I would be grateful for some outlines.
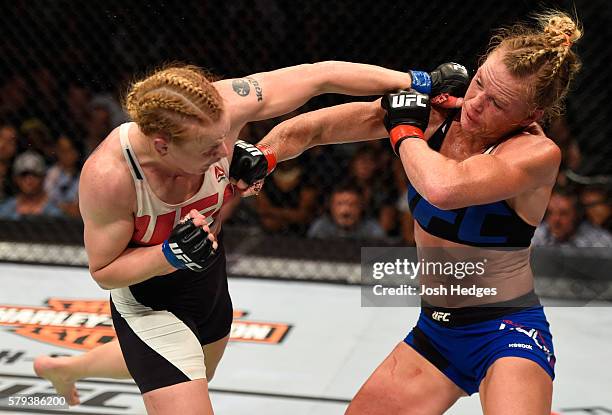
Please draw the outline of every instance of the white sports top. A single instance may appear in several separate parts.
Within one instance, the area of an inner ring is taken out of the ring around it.
[[[125,123],[120,126],[119,135],[123,153],[133,178],[135,186],[137,199],[137,211],[135,219],[135,228],[131,242],[142,245],[156,245],[162,243],[169,235],[171,231],[181,218],[185,216],[191,209],[196,209],[207,217],[209,225],[214,221],[224,203],[228,202],[234,195],[233,187],[229,180],[229,162],[226,157],[211,166],[205,174],[201,188],[189,199],[179,204],[168,204],[157,197],[150,187],[130,143],[128,135],[129,128],[134,123]]]

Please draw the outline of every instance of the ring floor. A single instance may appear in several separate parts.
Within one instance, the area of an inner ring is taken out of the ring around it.
[[[231,341],[210,388],[215,414],[320,415],[342,415],[351,398],[372,371],[413,326],[418,315],[417,307],[391,308],[361,307],[360,287],[320,283],[230,278],[230,289],[236,311]],[[108,315],[100,311],[99,301],[108,299],[108,294],[97,286],[84,268],[52,267],[4,263],[0,267],[0,396],[33,396],[51,392],[50,384],[36,377],[32,370],[32,360],[39,354],[77,355],[93,341],[109,339]],[[554,338],[557,360],[552,409],[558,414],[612,414],[612,361],[609,356],[612,342],[612,304],[593,304],[574,306],[570,303],[564,307],[546,307]],[[6,399],[0,399],[0,414],[144,414],[145,410],[137,389],[132,382],[103,379],[88,379],[77,384],[83,404],[69,409],[10,405]],[[453,415],[481,413],[478,395],[462,399],[446,413]]]

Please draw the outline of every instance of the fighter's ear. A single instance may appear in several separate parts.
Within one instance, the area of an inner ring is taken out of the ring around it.
[[[529,116],[525,118],[521,124],[524,126],[528,126],[534,122],[539,122],[542,118],[544,114],[544,110],[542,109],[535,109]]]
[[[168,139],[160,135],[161,136],[155,136],[153,139],[153,145],[155,149],[161,156],[165,156],[168,153],[169,141]]]

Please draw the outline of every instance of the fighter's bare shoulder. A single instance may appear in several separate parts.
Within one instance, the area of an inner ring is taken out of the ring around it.
[[[511,137],[500,144],[498,150],[494,152],[496,156],[506,157],[511,157],[517,164],[522,165],[529,170],[536,171],[540,173],[549,172],[553,181],[556,177],[557,171],[561,161],[561,151],[557,144],[551,139],[547,137],[540,125],[534,122],[520,132]]]
[[[532,155],[544,156],[549,158],[553,161],[557,159],[560,161],[561,151],[556,143],[546,135],[542,128],[539,124],[534,122],[520,132],[503,142],[500,146],[500,150],[506,149],[507,150],[520,151],[527,152]]]
[[[95,211],[107,209],[110,205],[117,210],[132,210],[135,194],[134,184],[128,167],[122,154],[120,143],[118,138],[119,128],[115,128],[89,157],[82,168],[79,191],[81,204],[87,209],[88,207]]]

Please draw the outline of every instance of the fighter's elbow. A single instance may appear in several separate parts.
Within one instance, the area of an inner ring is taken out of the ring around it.
[[[324,60],[326,61],[321,61],[310,64],[310,66],[316,70],[321,72],[323,73],[330,70],[334,69],[338,64],[338,61],[330,60]]]
[[[101,269],[92,269],[90,266],[90,274],[97,285],[101,288],[105,290],[110,290],[115,288],[112,283],[109,279],[107,274]]]
[[[290,124],[284,133],[285,136],[294,140],[300,143],[303,150],[322,144],[322,125],[315,123],[308,114],[303,114],[303,115],[295,118],[295,122],[291,125]]]
[[[111,290],[116,287],[114,287],[109,283],[102,280],[96,279],[94,277],[94,280],[101,289],[106,290]]]
[[[98,286],[102,289],[108,291],[113,289],[115,287],[113,287],[109,285],[103,284],[98,282]]]
[[[545,150],[546,157],[548,161],[548,173],[549,183],[554,183],[556,182],[559,170],[562,160],[562,153],[560,148],[556,144],[551,141],[549,145],[547,145]],[[546,176],[545,174],[540,176]]]
[[[433,186],[429,186],[424,192],[423,197],[432,205],[442,210],[448,210],[456,208],[456,202],[453,191],[452,191],[447,187],[443,185],[435,185]]]

